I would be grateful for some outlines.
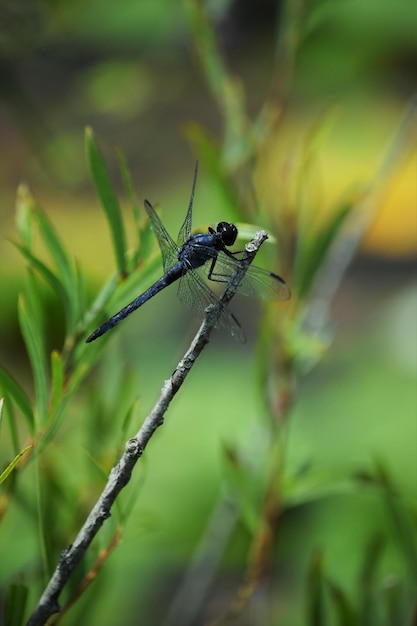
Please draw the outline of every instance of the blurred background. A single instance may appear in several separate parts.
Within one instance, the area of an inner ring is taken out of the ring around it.
[[[377,579],[387,595],[398,585],[396,622],[383,621],[377,609],[375,623],[411,623],[414,558],[407,560],[389,516],[376,490],[346,488],[345,478],[360,475],[367,484],[376,460],[386,467],[395,489],[416,517],[417,475],[417,286],[415,268],[417,252],[417,155],[416,144],[417,4],[404,0],[293,3],[214,0],[202,5],[235,90],[222,110],[216,63],[204,62],[198,20],[193,19],[195,2],[87,0],[75,1],[6,0],[0,4],[0,279],[3,293],[0,311],[0,362],[31,393],[30,369],[15,310],[25,281],[26,263],[9,240],[16,240],[15,201],[18,184],[27,183],[86,277],[90,300],[114,267],[109,232],[90,177],[84,153],[84,128],[91,125],[103,152],[124,213],[129,241],[134,230],[113,147],[121,148],[128,161],[140,206],[145,196],[160,207],[169,232],[175,237],[187,208],[195,160],[201,159],[194,209],[195,229],[225,219],[270,228],[280,242],[274,226],[290,222],[287,247],[296,236],[300,205],[311,224],[322,223],[343,198],[360,197],[362,211],[344,235],[357,240],[345,257],[351,262],[318,327],[292,341],[292,353],[307,351],[293,372],[296,385],[286,426],[285,475],[307,480],[309,497],[293,494],[282,513],[272,564],[274,585],[267,614],[254,605],[235,623],[272,625],[308,623],[307,575],[315,550],[323,550],[327,573],[355,600],[365,555],[374,536],[385,537]],[[204,624],[226,611],[244,577],[250,537],[246,524],[218,504],[220,494],[233,492],[225,479],[225,448],[241,446],[253,466],[262,465],[262,458],[251,458],[251,441],[262,451],[265,392],[259,382],[258,304],[236,300],[232,305],[249,338],[244,347],[218,332],[147,449],[139,474],[137,499],[119,544],[96,580],[62,622],[114,624],[114,615],[124,624]],[[134,434],[198,326],[177,301],[173,288],[159,295],[120,327],[70,408],[42,469],[59,467],[72,489],[65,493],[57,479],[48,515],[59,520],[60,550],[71,541],[101,489],[90,460],[107,454],[111,468],[116,415],[121,415],[136,397],[137,409],[126,438]],[[2,520],[0,584],[22,581],[29,585],[29,608],[34,606],[43,587],[36,523],[23,495],[34,477],[21,480],[21,493]],[[245,149],[228,151],[228,132],[245,134],[225,117],[236,106],[236,122],[243,101],[248,118],[270,129],[245,163]],[[220,564],[207,566],[209,584],[197,609],[186,616],[181,584],[186,598],[199,597],[186,575],[194,558],[215,544]],[[244,211],[229,204],[212,168],[199,128],[222,150],[222,172],[234,179]],[[59,349],[64,327],[54,293],[44,290],[45,316],[50,347]],[[297,286],[289,253],[277,257],[268,244],[256,260],[285,277],[297,301]],[[276,309],[283,331],[304,318],[297,305],[283,304]],[[6,420],[0,432],[2,468],[11,458]],[[120,389],[124,389],[125,406],[120,408]],[[103,528],[103,546],[112,534]],[[320,308],[320,292],[310,303]]]

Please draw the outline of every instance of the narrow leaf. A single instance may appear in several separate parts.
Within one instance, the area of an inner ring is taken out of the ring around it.
[[[22,413],[26,420],[31,433],[34,434],[34,418],[30,402],[26,394],[18,382],[4,369],[0,366],[0,384],[3,390],[3,393],[8,395],[16,404]]]
[[[120,208],[117,198],[113,190],[102,155],[96,143],[92,129],[87,127],[85,134],[85,142],[87,158],[91,176],[95,186],[103,209],[109,224],[118,271],[122,276],[126,274],[127,270],[126,265],[126,240]]]
[[[69,301],[67,294],[63,285],[56,275],[39,259],[31,253],[31,251],[17,242],[12,243],[30,263],[30,264],[53,290],[64,305],[65,310],[68,310],[65,306]]]
[[[82,328],[90,328],[91,333],[92,327],[108,317],[130,301],[157,279],[161,276],[161,263],[159,254],[158,254],[137,271],[130,274],[126,279],[118,284],[115,275],[107,282],[86,314],[83,321]],[[111,332],[103,336],[99,342],[94,342],[97,346],[87,345],[83,344],[77,347],[77,354],[84,362],[84,357],[85,353],[91,354],[101,350],[99,346],[104,346],[106,341],[110,340]],[[103,315],[103,310],[106,311]]]
[[[86,309],[86,304],[87,300],[85,280],[84,275],[78,263],[76,261],[75,266],[75,274],[77,290],[77,298],[79,309],[80,318],[83,315]],[[81,323],[79,320],[79,326]]]
[[[223,449],[223,459],[225,463],[225,467],[224,471],[226,482],[230,488],[234,497],[238,504],[242,520],[246,525],[251,534],[255,534],[259,523],[259,502],[254,492],[253,485],[253,476],[249,474],[248,468],[244,466],[241,460],[236,453],[231,447],[224,444]]]
[[[140,257],[144,258],[143,241],[148,234],[150,228],[143,228],[143,222],[139,208],[138,200],[135,192],[131,174],[124,154],[118,149],[116,149],[116,153],[119,162],[119,166],[124,184],[130,203],[136,228],[137,240],[136,248],[129,262],[129,272],[133,271],[136,267]]]
[[[220,196],[225,205],[225,208],[231,221],[236,222],[241,219],[241,215],[237,209],[241,205],[241,201],[236,192],[235,188],[231,182],[230,176],[225,173],[224,166],[222,166],[222,156],[220,148],[212,137],[207,132],[207,131],[197,124],[190,122],[185,127],[185,133],[188,140],[194,147],[204,168],[208,173],[210,177],[210,182],[215,185]]]
[[[375,600],[375,592],[377,585],[376,577],[377,573],[377,569],[381,559],[384,546],[384,540],[381,535],[377,535],[370,540],[365,552],[363,565],[358,582],[360,617],[360,623],[365,625],[372,622],[373,609]]]
[[[116,154],[119,162],[119,166],[126,191],[131,204],[133,215],[136,225],[139,231],[141,219],[139,208],[138,200],[135,192],[134,187],[132,180],[132,176],[126,160],[125,156],[122,151],[116,148]]]
[[[51,385],[51,391],[49,415],[53,417],[56,412],[61,400],[63,390],[64,374],[64,368],[61,354],[54,350],[51,354],[51,376],[52,380]]]
[[[17,229],[24,244],[28,250],[31,250],[33,234],[34,214],[34,209],[35,203],[33,198],[26,184],[20,184],[17,191],[16,204],[16,223]]]
[[[83,320],[82,325],[83,328],[88,328],[92,322],[96,319],[106,305],[111,296],[114,292],[117,286],[117,278],[114,274],[105,284],[97,296],[95,300],[86,313]]]
[[[358,622],[355,615],[355,612],[346,594],[339,585],[328,579],[326,582],[338,616],[337,622],[338,626],[355,626],[359,623],[364,626],[369,622]]]
[[[256,232],[262,229],[262,227],[258,225],[254,224],[250,224],[245,222],[234,222],[238,230],[238,241],[249,241],[254,238]],[[272,245],[276,246],[277,240],[275,236],[269,233],[268,234],[268,238],[265,243],[265,245]]]
[[[47,387],[47,382],[46,359],[43,340],[38,323],[33,313],[29,308],[25,297],[22,294],[19,299],[18,308],[19,318],[21,329],[25,342],[32,368],[33,373],[36,397],[36,401],[39,418],[42,424],[46,415],[48,398]]]
[[[143,267],[129,275],[126,279],[120,283],[111,295],[109,302],[109,308],[114,309],[119,308],[135,297],[161,276],[162,270],[159,250],[156,255],[147,262]]]
[[[149,221],[146,221],[139,231],[139,238],[140,246],[135,257],[136,262],[135,269],[140,259],[143,262],[148,262],[155,248],[155,236]],[[159,249],[158,252],[158,261],[161,267],[161,265],[159,254]]]
[[[381,590],[381,596],[387,618],[386,622],[387,626],[396,626],[404,622],[404,604],[403,600],[404,596],[404,588],[399,579],[395,576],[391,576],[384,581]],[[415,610],[415,614],[417,617],[417,604]]]
[[[32,448],[34,444],[30,444],[21,451],[5,469],[0,475],[0,485],[3,483],[17,465],[23,456],[29,452]]]
[[[204,4],[193,0],[187,0],[185,6],[190,27],[205,77],[224,119],[225,132],[222,152],[223,160],[233,167],[247,157],[251,148],[243,89],[240,82],[231,76],[224,62],[213,27]]]
[[[39,225],[45,244],[55,263],[58,272],[58,276],[64,288],[66,294],[65,298],[68,309],[67,309],[69,332],[73,331],[75,325],[79,315],[77,281],[74,266],[51,222],[43,212],[38,211],[37,216]]]
[[[7,414],[10,432],[12,447],[13,445],[13,453],[17,455],[21,448],[20,441],[20,415],[17,419],[15,412],[15,407],[11,399],[7,394],[5,394],[4,401],[5,409],[7,410]]]
[[[309,568],[307,580],[307,609],[306,622],[307,626],[325,626],[327,622],[325,616],[323,589],[323,554],[321,550],[316,550],[312,556]]]
[[[308,239],[304,242],[299,240],[296,259],[294,280],[297,292],[300,298],[305,298],[308,294],[315,278],[331,246],[334,242],[346,218],[351,212],[353,205],[347,202],[334,212],[324,228],[316,235],[310,232]]]
[[[29,595],[29,588],[22,584],[11,584],[7,590],[6,613],[5,619],[8,626],[23,626],[27,602]]]
[[[40,229],[47,248],[51,255],[55,263],[59,273],[63,278],[65,283],[69,284],[73,278],[73,269],[71,261],[67,254],[63,244],[50,220],[42,211],[38,210],[37,217]]]
[[[382,461],[376,461],[376,473],[380,483],[384,487],[385,491],[386,504],[398,541],[409,568],[410,581],[412,580],[415,586],[417,583],[417,543],[415,529],[415,523],[410,513],[403,500],[398,496],[397,489],[388,470]]]
[[[316,503],[321,500],[334,497],[353,493],[355,488],[353,482],[348,479],[341,479],[335,478],[333,483],[327,475],[320,476],[310,475],[304,476],[295,476],[285,482],[284,488],[285,502],[288,507],[293,507],[307,504],[312,502]]]

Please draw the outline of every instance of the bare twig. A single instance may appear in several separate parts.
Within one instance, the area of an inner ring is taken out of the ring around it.
[[[86,590],[88,586],[92,584],[107,561],[112,552],[117,548],[122,538],[122,529],[119,527],[113,537],[109,544],[105,549],[100,551],[98,557],[93,565],[83,578],[74,592],[65,604],[61,609],[59,614],[56,614],[54,618],[49,622],[49,626],[56,626]]]
[[[105,487],[73,543],[62,552],[60,560],[35,609],[27,622],[27,626],[42,626],[55,613],[60,612],[59,596],[76,566],[80,561],[104,522],[111,514],[111,508],[121,490],[129,481],[134,467],[156,429],[163,424],[165,413],[171,401],[181,386],[197,358],[210,339],[211,333],[222,312],[222,307],[228,304],[234,295],[243,277],[261,245],[268,237],[265,231],[258,231],[253,240],[246,245],[245,251],[226,287],[219,304],[208,308],[204,320],[189,349],[161,390],[160,396],[151,412],[136,435],[127,442],[124,453],[118,463],[111,471]]]

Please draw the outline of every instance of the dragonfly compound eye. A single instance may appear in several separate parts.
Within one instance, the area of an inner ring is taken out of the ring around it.
[[[235,242],[238,234],[238,230],[234,224],[225,222],[220,222],[217,226],[217,232],[221,234],[222,239],[223,243],[227,246],[232,246]]]

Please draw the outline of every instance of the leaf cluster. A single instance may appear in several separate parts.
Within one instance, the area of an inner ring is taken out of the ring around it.
[[[82,385],[95,366],[107,342],[107,338],[93,346],[86,345],[85,339],[92,325],[98,325],[107,311],[134,295],[145,281],[151,280],[158,267],[150,230],[139,213],[130,174],[123,155],[118,153],[120,169],[136,224],[136,242],[133,249],[128,249],[121,210],[102,156],[91,129],[87,128],[85,136],[86,153],[91,175],[111,232],[116,271],[108,280],[92,303],[88,303],[85,276],[58,234],[52,222],[24,184],[19,187],[17,197],[16,222],[19,239],[13,243],[27,262],[26,281],[18,303],[19,322],[30,366],[33,388],[29,390],[4,367],[0,367],[0,437],[7,442],[7,427],[12,457],[1,470],[0,481],[2,490],[1,513],[2,519],[14,501],[27,498],[20,487],[26,474],[34,472],[39,478],[35,492],[35,502],[26,501],[25,507],[37,517],[45,577],[50,573],[65,539],[55,526],[53,510],[59,499],[67,512],[74,489],[69,479],[65,484],[66,493],[58,494],[56,482],[61,471],[54,450],[46,454],[47,449],[54,442],[71,412]],[[128,435],[128,428],[135,406],[135,401],[126,409],[121,401],[119,425],[112,436],[113,450],[110,458],[103,457],[103,451],[91,462],[103,481]],[[54,292],[58,307],[63,313],[63,335],[59,347],[50,347],[50,336],[45,321],[44,285]],[[27,586],[11,583],[7,597],[8,623],[21,623],[28,592]],[[120,508],[115,532],[119,533],[134,502],[130,501]],[[99,414],[102,409],[96,402],[96,418],[92,402],[89,418],[93,421],[103,434],[103,421]],[[82,520],[82,510],[76,517],[64,522],[69,525],[64,536]]]

